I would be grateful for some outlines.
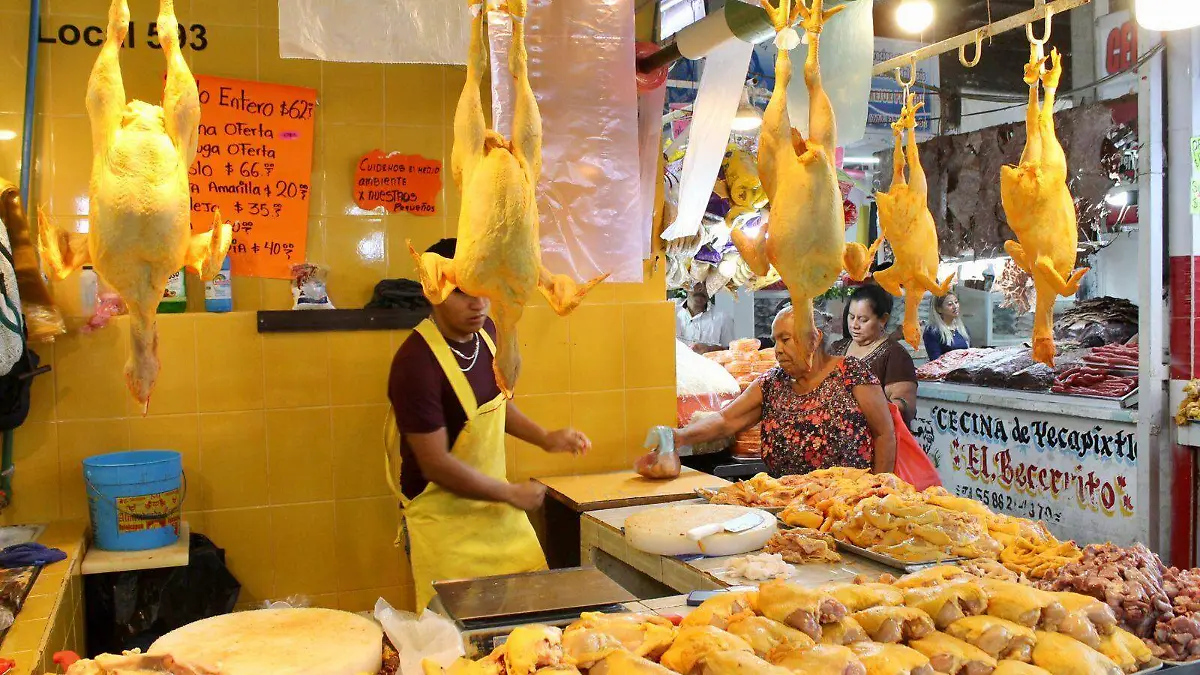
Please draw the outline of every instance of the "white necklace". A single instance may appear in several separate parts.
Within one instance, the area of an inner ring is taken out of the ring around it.
[[[476,363],[480,350],[480,343],[479,336],[476,332],[474,336],[474,352],[469,356],[462,353],[457,350],[447,342],[447,345],[454,354],[464,361],[469,361],[470,363],[466,367],[460,366],[460,370],[464,372],[471,370]]]

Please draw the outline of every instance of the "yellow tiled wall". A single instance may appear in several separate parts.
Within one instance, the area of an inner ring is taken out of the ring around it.
[[[162,373],[147,417],[141,416],[125,390],[121,373],[128,346],[124,321],[92,334],[73,333],[38,351],[54,372],[35,381],[30,419],[16,434],[15,504],[2,516],[5,523],[87,518],[80,461],[91,454],[128,449],[164,448],[181,451],[190,483],[185,508],[194,531],[204,532],[227,550],[229,564],[244,586],[242,603],[303,593],[325,606],[364,610],[380,595],[404,606],[411,604],[411,583],[403,553],[391,546],[399,515],[382,477],[381,439],[386,408],[385,384],[390,359],[407,332],[259,335],[253,310],[288,308],[291,298],[285,281],[237,278],[234,285],[235,313],[160,316]],[[362,306],[379,278],[412,275],[412,262],[402,248],[409,238],[419,249],[456,230],[458,199],[451,187],[440,204],[441,214],[432,218],[364,213],[353,206],[350,189],[354,165],[363,152],[378,148],[449,160],[452,109],[464,79],[464,70],[448,67],[324,63],[278,59],[275,0],[176,0],[181,24],[204,23],[211,46],[187,55],[195,73],[316,87],[319,97],[308,248],[310,261],[329,265],[331,298],[340,307]],[[592,436],[595,448],[585,459],[550,457],[514,441],[508,447],[511,478],[587,472],[629,467],[649,426],[674,419],[673,315],[660,271],[642,284],[602,284],[569,319],[557,318],[539,298],[520,326],[525,365],[516,402],[546,426],[574,425]],[[85,221],[90,139],[82,98],[96,49],[83,46],[41,45],[32,201],[57,221]],[[0,141],[0,176],[18,177],[28,3],[0,2],[0,128],[19,132],[16,140]],[[121,52],[127,94],[154,102],[161,100],[161,53],[143,45]],[[43,33],[53,33],[61,24],[104,25],[106,0],[44,0]],[[155,0],[129,2],[139,33],[156,17]],[[58,284],[55,295],[66,309],[79,308],[77,279]],[[202,295],[191,293],[191,309],[202,310]]]

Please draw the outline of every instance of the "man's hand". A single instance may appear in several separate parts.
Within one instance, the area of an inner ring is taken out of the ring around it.
[[[585,454],[591,447],[591,442],[583,433],[572,429],[561,429],[546,433],[543,449],[549,453],[571,453],[577,455]]]
[[[511,505],[526,512],[534,511],[542,506],[545,494],[545,487],[540,483],[532,481],[528,481],[521,483],[509,484],[506,501]]]

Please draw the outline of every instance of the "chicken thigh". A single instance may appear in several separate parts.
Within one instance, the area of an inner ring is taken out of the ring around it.
[[[967,581],[934,586],[908,589],[904,593],[904,603],[908,606],[922,610],[932,617],[936,626],[941,629],[966,616],[973,616],[984,613],[987,607],[987,595],[978,583]]]
[[[188,171],[196,155],[201,108],[196,83],[181,52],[173,0],[160,0],[157,27],[168,70],[162,107],[136,100],[126,101],[118,54],[128,34],[130,16],[126,0],[111,1],[106,35],[88,82],[86,105],[92,133],[92,168],[89,189],[89,233],[77,235],[41,218],[38,247],[44,264],[53,278],[60,280],[89,262],[100,277],[121,295],[130,313],[130,355],[125,367],[126,384],[137,401],[147,407],[160,369],[156,316],[169,276],[185,266],[207,281],[218,273],[232,239],[232,229],[216,213],[211,231],[192,235]]]
[[[485,63],[486,28],[482,8],[472,18],[466,81],[455,113],[451,171],[462,196],[455,255],[452,261],[433,253],[418,254],[409,242],[409,253],[414,257],[425,296],[432,304],[441,304],[456,288],[469,295],[489,299],[499,338],[494,368],[498,387],[511,399],[521,367],[516,327],[535,287],[559,315],[566,315],[579,305],[585,295],[608,275],[595,278],[581,287],[567,275],[553,275],[541,262],[538,212],[535,193],[542,162],[542,122],[528,76],[524,23],[528,0],[507,0],[507,8],[513,19],[509,66],[514,82],[513,138],[507,139],[486,127],[480,91]]]
[[[884,643],[894,643],[922,638],[936,630],[931,617],[921,610],[910,607],[900,607],[880,606],[854,613],[851,617],[860,624],[873,641]]]
[[[1026,662],[1030,661],[1035,640],[1035,635],[1033,630],[1025,626],[993,616],[981,615],[959,619],[945,629],[945,633],[976,646],[994,658],[1015,660]]]
[[[1032,660],[1034,664],[1048,671],[1053,675],[1122,675],[1123,671],[1108,657],[1075,639],[1058,633],[1040,631],[1036,632],[1036,644],[1033,650]]]
[[[874,252],[857,243],[845,243],[845,217],[834,162],[836,130],[833,108],[822,84],[818,54],[822,25],[846,6],[842,5],[824,11],[824,0],[812,0],[811,8],[802,0],[780,0],[777,8],[767,0],[761,0],[781,37],[792,34],[792,26],[801,16],[808,39],[804,76],[809,94],[809,138],[805,139],[792,129],[787,102],[787,88],[793,72],[787,43],[780,47],[776,57],[774,90],[764,116],[759,148],[759,174],[770,203],[768,223],[752,235],[741,229],[732,231],[732,241],[753,272],[764,277],[773,265],[787,287],[795,310],[793,332],[803,364],[810,364],[816,329],[812,316],[812,300],[832,287],[844,267],[854,280],[864,279]]]
[[[749,644],[757,655],[763,658],[774,649],[781,645],[790,644],[800,646],[810,647],[814,645],[813,639],[806,634],[779,622],[764,617],[754,616],[745,616],[736,619],[730,623],[727,631],[731,634],[741,638]]]
[[[847,613],[845,606],[827,593],[780,581],[771,581],[760,585],[758,598],[759,608],[763,616],[784,623],[805,633],[815,640],[821,639],[821,625],[840,621]]]
[[[940,632],[935,632],[923,638],[908,642],[908,646],[920,652],[929,658],[934,671],[948,675],[987,675],[993,671],[997,663],[996,659],[974,646],[961,640]]]

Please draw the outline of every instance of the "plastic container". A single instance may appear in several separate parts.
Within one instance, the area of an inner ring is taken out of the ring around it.
[[[139,551],[169,546],[178,540],[183,500],[186,494],[180,453],[166,450],[120,452],[94,456],[83,460],[83,470],[88,499],[95,547],[102,550],[117,551]]]
[[[186,278],[184,272],[180,270],[169,277],[167,285],[157,311],[161,313],[183,313],[187,309]]]
[[[222,264],[220,272],[210,281],[205,282],[205,308],[207,312],[231,312],[233,308],[231,280],[231,261],[227,255]]]

